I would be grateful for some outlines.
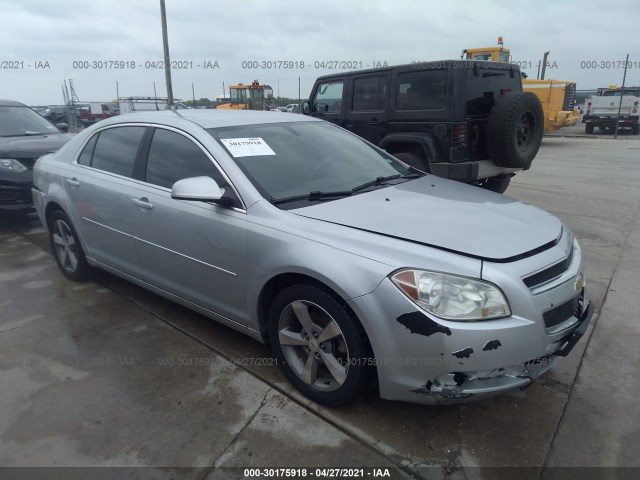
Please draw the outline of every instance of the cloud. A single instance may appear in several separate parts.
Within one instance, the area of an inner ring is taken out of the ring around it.
[[[190,62],[191,68],[172,71],[175,97],[191,98],[191,84],[195,85],[196,97],[214,97],[222,93],[222,83],[249,82],[256,78],[279,89],[282,96],[297,96],[299,76],[303,98],[307,96],[315,78],[333,71],[314,67],[316,61],[347,60],[369,65],[376,61],[394,64],[459,57],[463,48],[494,45],[501,34],[514,59],[525,62],[534,75],[544,51],[551,51],[549,60],[556,63],[547,76],[577,81],[579,89],[622,83],[620,62],[628,51],[635,66],[629,71],[627,84],[640,84],[640,54],[635,34],[640,2],[623,0],[607,6],[593,0],[518,2],[498,0],[445,2],[410,0],[344,0],[296,1],[166,0],[171,59]],[[155,0],[139,1],[110,0],[16,1],[0,0],[3,27],[0,31],[1,60],[24,62],[24,68],[0,71],[1,95],[31,104],[60,104],[62,80],[73,78],[82,100],[110,100],[116,97],[116,81],[121,95],[153,95],[153,82],[159,95],[165,95],[163,70],[146,67],[163,59],[159,1]],[[242,68],[249,61],[305,61],[305,69]],[[116,60],[133,61],[136,68],[118,69],[78,69],[78,61],[108,62]],[[39,71],[30,66],[36,61],[48,61],[51,68]],[[208,70],[198,66],[207,61],[217,61],[221,69]],[[587,68],[586,61],[610,61],[601,68]]]

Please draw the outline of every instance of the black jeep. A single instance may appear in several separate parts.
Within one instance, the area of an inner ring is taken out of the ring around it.
[[[484,61],[447,60],[329,75],[317,78],[304,113],[336,123],[391,153],[406,163],[419,169],[443,177],[475,184],[501,193],[505,191],[514,172],[528,169],[540,146],[544,127],[542,106],[536,96],[522,91],[521,74],[518,65]]]

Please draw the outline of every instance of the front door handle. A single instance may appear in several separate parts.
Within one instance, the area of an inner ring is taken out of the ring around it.
[[[139,199],[132,198],[134,199],[131,199],[134,204],[141,209],[146,210],[150,210],[154,207],[153,206],[146,197],[143,197]]]
[[[72,177],[74,178],[67,178],[66,181],[69,185],[75,188],[79,186],[80,184],[76,177]]]
[[[368,125],[373,126],[379,126],[381,122],[376,119],[372,119],[372,120],[368,122]]]

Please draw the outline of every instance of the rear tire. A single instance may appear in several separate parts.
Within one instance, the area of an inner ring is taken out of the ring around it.
[[[90,272],[91,268],[87,262],[85,255],[77,235],[67,215],[60,210],[56,210],[51,215],[49,219],[49,239],[55,260],[63,274],[68,278],[75,281],[80,281],[86,279]]]
[[[487,145],[490,157],[496,165],[504,167],[519,168],[528,168],[535,157],[541,144],[544,127],[544,115],[540,101],[535,95],[529,92],[510,92],[500,97],[493,107],[489,116],[487,127]]]
[[[366,387],[371,362],[367,353],[367,341],[364,332],[345,305],[325,290],[310,284],[299,284],[286,287],[275,298],[269,312],[269,339],[280,368],[292,384],[303,394],[314,401],[329,406],[339,406],[353,401]]]
[[[422,155],[412,152],[397,152],[392,155],[408,165],[426,173],[430,173],[427,159]]]
[[[639,125],[635,124],[637,125],[632,125],[631,129],[631,133],[636,135],[640,133],[640,125]]]
[[[585,133],[588,134],[593,134],[594,132],[594,125],[586,124],[585,127]]]

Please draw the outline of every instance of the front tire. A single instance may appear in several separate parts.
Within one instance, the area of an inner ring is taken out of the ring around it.
[[[90,271],[90,267],[86,260],[81,244],[71,222],[66,214],[60,210],[56,210],[51,215],[49,221],[49,239],[55,260],[63,274],[68,278],[75,281],[80,281],[87,278]]]
[[[277,358],[280,368],[292,384],[303,394],[314,401],[329,406],[339,406],[353,401],[365,388],[370,361],[367,356],[366,341],[363,331],[344,304],[327,291],[311,284],[300,284],[287,287],[280,292],[274,300],[269,313],[269,335],[271,346]]]
[[[594,125],[590,124],[586,124],[585,127],[585,133],[588,134],[593,134],[594,132]]]

